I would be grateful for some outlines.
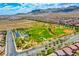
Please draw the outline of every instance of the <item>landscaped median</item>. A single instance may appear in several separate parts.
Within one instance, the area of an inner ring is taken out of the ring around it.
[[[56,38],[59,38],[69,35],[76,33],[75,29],[74,28],[70,28],[69,26],[58,25],[56,24],[52,24],[40,22],[30,22],[32,23],[28,24],[29,25],[25,27],[27,28],[23,28],[15,29],[13,31],[14,41],[17,53],[18,52],[28,51],[30,49],[35,48],[39,46],[43,45],[47,43],[50,43],[51,41],[55,41]]]

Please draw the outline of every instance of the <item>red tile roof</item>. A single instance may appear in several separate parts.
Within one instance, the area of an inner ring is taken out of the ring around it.
[[[76,43],[75,46],[77,46],[79,49],[79,43]]]
[[[77,50],[78,48],[74,45],[70,45],[69,48],[71,48],[73,50]]]
[[[73,54],[71,49],[67,47],[65,48],[63,48],[63,50],[67,55],[71,56]]]
[[[56,54],[59,56],[65,56],[66,55],[62,50],[58,50],[57,52],[56,50]]]
[[[74,54],[78,49],[79,51],[79,43],[75,43],[77,44],[71,45],[62,49],[55,52],[58,56],[70,56],[74,55]]]

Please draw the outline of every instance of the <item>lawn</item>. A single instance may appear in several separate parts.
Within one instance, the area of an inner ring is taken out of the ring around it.
[[[55,28],[54,32],[58,35],[63,34],[64,34],[64,33],[63,29],[58,27],[59,28]]]
[[[54,35],[52,34],[51,34],[47,28],[32,28],[31,30],[27,31],[27,32],[31,38],[31,39],[35,39],[37,41],[42,41],[47,40],[47,39],[52,37]]]

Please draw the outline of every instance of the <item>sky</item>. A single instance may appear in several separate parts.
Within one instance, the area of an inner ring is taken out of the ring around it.
[[[75,6],[73,5],[79,6],[79,3],[44,3],[46,4],[42,3],[0,3],[0,15],[12,15],[20,13],[27,13],[33,11],[31,10],[41,9],[54,8],[65,8],[71,6]]]

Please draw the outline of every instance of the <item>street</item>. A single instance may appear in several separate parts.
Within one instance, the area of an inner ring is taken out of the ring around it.
[[[16,52],[13,40],[12,32],[10,31],[7,32],[6,41],[6,52],[7,54],[5,55],[9,56],[13,56],[17,54],[17,52]]]

